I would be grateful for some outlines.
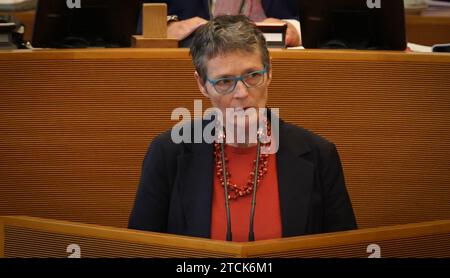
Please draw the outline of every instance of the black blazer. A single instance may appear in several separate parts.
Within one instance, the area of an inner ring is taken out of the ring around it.
[[[129,228],[134,229],[210,238],[212,198],[214,165],[213,156],[213,145],[205,143],[186,143],[176,144],[172,142],[169,130],[153,140],[143,162],[141,180],[138,188],[134,206],[129,219]],[[356,220],[346,188],[340,159],[334,144],[319,136],[302,128],[280,121],[279,128],[279,149],[276,155],[282,230],[282,237],[356,229]]]

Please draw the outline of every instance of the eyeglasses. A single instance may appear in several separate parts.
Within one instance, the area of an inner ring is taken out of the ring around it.
[[[226,94],[230,93],[234,90],[236,86],[238,81],[242,81],[247,88],[251,88],[259,86],[264,83],[264,78],[267,71],[267,66],[265,66],[263,70],[254,71],[244,75],[232,77],[228,77],[216,79],[209,79],[207,76],[206,80],[210,82],[219,94]]]

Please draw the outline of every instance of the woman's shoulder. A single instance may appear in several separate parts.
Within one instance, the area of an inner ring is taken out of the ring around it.
[[[150,145],[150,150],[153,146],[153,148],[158,148],[162,149],[166,153],[178,153],[182,152],[191,151],[194,143],[203,143],[203,137],[200,142],[196,142],[196,137],[203,136],[203,129],[204,123],[200,120],[193,120],[189,121],[180,122],[164,132],[154,137]]]
[[[318,134],[308,129],[291,123],[283,122],[282,126],[283,126],[282,136],[286,136],[285,140],[292,141],[299,143],[302,142],[310,147],[317,148],[327,148],[334,147],[334,143],[328,139],[323,135]]]
[[[316,165],[320,169],[325,169],[330,166],[325,165],[333,165],[334,169],[338,169],[340,164],[340,159],[338,151],[334,143],[324,136],[302,127],[291,124],[285,123],[281,129],[283,130],[280,134],[280,142],[284,142],[285,146],[280,146],[280,149],[284,147],[284,152],[294,153],[301,156],[305,159]]]

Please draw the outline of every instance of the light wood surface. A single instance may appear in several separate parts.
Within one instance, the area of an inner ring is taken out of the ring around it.
[[[182,49],[131,49],[103,50],[13,51],[0,52],[0,88],[0,192],[0,215],[18,214],[120,227],[126,227],[140,173],[141,163],[150,141],[158,134],[170,128],[176,121],[169,120],[172,110],[177,107],[186,107],[193,111],[193,99],[202,99],[205,110],[209,105],[208,100],[202,97],[195,83],[192,63],[187,51]],[[271,54],[273,65],[273,78],[269,91],[269,106],[279,108],[283,119],[311,130],[335,142],[340,153],[349,190],[359,226],[365,228],[411,223],[450,218],[450,54],[416,54],[396,52],[340,51],[302,51],[272,50]]]
[[[224,244],[224,242],[198,238],[147,232],[95,225],[86,224],[23,216],[15,217],[0,217],[0,221],[4,225],[6,233],[5,253],[7,257],[10,252],[13,256],[38,257],[44,257],[48,254],[67,256],[66,246],[70,244],[77,244],[81,246],[84,257],[122,257],[145,256],[168,257],[207,257],[238,257],[242,248],[238,243],[230,243]],[[40,255],[44,248],[49,250]],[[60,254],[54,251],[59,248]],[[106,243],[110,243],[109,247]]]
[[[407,38],[408,42],[431,46],[435,44],[450,43],[450,16],[446,17],[423,16],[415,15],[406,16],[406,26]]]
[[[136,59],[140,60],[147,59],[181,60],[191,61],[189,54],[189,49],[184,48],[176,49],[169,48],[146,49],[139,49],[119,48],[117,49],[57,49],[13,50],[0,51],[0,61],[22,61],[35,60],[48,61],[73,59],[77,60],[118,59]],[[362,64],[373,62],[397,62],[410,63],[419,62],[444,64],[450,62],[450,54],[442,53],[418,53],[394,51],[363,51],[341,50],[301,50],[271,49],[270,54],[273,62],[294,60],[317,61],[338,61],[345,62],[349,61],[358,62]]]
[[[4,252],[4,242],[5,244],[4,232],[5,228],[4,227],[4,223],[2,219],[0,219],[0,258],[4,258],[5,257]]]
[[[133,35],[131,41],[133,49],[134,48],[178,48],[178,40],[176,39],[162,38],[146,38],[142,36],[137,35]]]
[[[372,228],[350,231],[317,235],[313,235],[248,243],[246,250],[245,257],[348,257],[358,257],[362,258],[370,256],[371,252],[367,252],[367,246],[374,243],[380,247],[381,257],[419,257],[423,258],[428,257],[450,257],[450,220],[442,220],[428,222],[416,223],[385,227]]]
[[[143,5],[143,27],[142,25],[143,33],[143,38],[167,38],[167,4],[153,4],[147,3]]]
[[[22,216],[13,217],[0,217],[0,225],[4,230],[4,257],[66,257],[70,255],[65,251],[68,245],[75,244],[79,246],[82,258],[95,257],[272,257],[356,257],[366,258],[372,253],[367,251],[367,246],[376,244],[382,258],[395,257],[450,257],[450,220],[444,220],[342,232],[259,241],[248,243],[239,243],[187,237],[165,234],[137,231],[117,228]]]

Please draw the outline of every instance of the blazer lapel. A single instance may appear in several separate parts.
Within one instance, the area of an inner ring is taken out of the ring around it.
[[[210,238],[211,211],[213,174],[213,144],[200,143],[202,144],[189,144],[192,148],[192,152],[179,157],[178,166],[180,170],[179,175],[180,191],[182,207],[187,226],[185,232],[187,235]]]
[[[280,146],[277,155],[277,168],[279,191],[282,226],[282,233],[284,237],[300,235],[305,233],[309,206],[314,178],[314,165],[300,156],[305,153],[309,152],[309,148],[304,141],[300,140],[287,132],[285,123],[280,120]]]

